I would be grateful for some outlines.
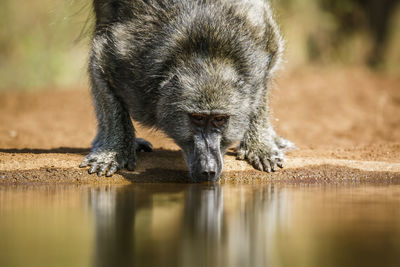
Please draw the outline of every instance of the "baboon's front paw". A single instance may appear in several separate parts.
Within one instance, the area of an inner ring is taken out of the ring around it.
[[[265,144],[249,145],[241,144],[237,152],[237,159],[246,159],[254,168],[259,170],[268,172],[275,171],[279,168],[283,168],[285,159],[285,151],[295,148],[291,142],[284,139],[279,139],[280,143],[275,142],[271,144]]]
[[[283,168],[284,160],[284,154],[278,149],[259,148],[255,149],[247,149],[240,147],[237,152],[237,159],[241,159],[241,160],[245,159],[256,169],[267,172],[276,171],[278,167]]]
[[[83,168],[84,167],[90,167],[88,172],[91,174],[96,172],[98,176],[106,175],[108,177],[112,176],[117,170],[122,169],[126,167],[129,170],[134,170],[136,166],[136,159],[135,155],[131,156],[126,156],[123,152],[111,151],[97,151],[92,152],[86,156],[82,162],[79,167]]]

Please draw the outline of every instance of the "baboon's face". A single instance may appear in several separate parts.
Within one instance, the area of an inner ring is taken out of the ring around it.
[[[181,112],[176,111],[174,120],[168,126],[164,128],[166,132],[181,148],[190,173],[190,178],[194,181],[217,181],[222,173],[223,165],[223,156],[226,150],[232,143],[226,136],[230,123],[230,116],[223,114],[212,114]]]
[[[242,84],[237,83],[235,79],[230,77],[226,78],[221,74],[216,77],[208,77],[202,80],[195,76],[174,78],[165,85],[162,89],[163,94],[157,106],[158,120],[158,126],[162,129],[182,148],[186,162],[190,172],[190,177],[195,181],[215,181],[219,179],[223,168],[223,155],[230,146],[241,139],[248,126],[248,121],[250,101],[247,94],[243,94],[244,89]]]
[[[188,114],[192,130],[192,142],[182,146],[185,156],[186,161],[190,170],[191,179],[198,181],[213,181],[218,180],[221,174],[223,165],[223,155],[225,148],[222,143],[223,133],[229,121],[229,116],[224,114],[202,114],[195,113],[191,114]]]

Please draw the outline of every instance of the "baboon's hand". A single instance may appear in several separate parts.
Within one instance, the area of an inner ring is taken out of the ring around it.
[[[97,172],[98,176],[106,175],[108,177],[113,175],[117,170],[125,168],[129,170],[134,170],[136,166],[136,155],[132,156],[128,156],[123,151],[109,150],[103,150],[99,149],[92,152],[86,156],[82,162],[79,167],[83,168],[84,167],[90,167],[88,172],[91,174]]]
[[[241,142],[237,152],[237,159],[246,159],[254,168],[259,170],[268,172],[275,171],[279,168],[284,168],[285,153],[287,150],[291,150],[295,147],[293,143],[285,139],[277,137],[269,142]]]
[[[96,172],[99,176],[106,175],[107,177],[111,176],[118,170],[125,168],[131,171],[136,168],[136,154],[135,149],[140,150],[147,152],[152,152],[152,147],[151,143],[141,138],[136,138],[136,146],[131,145],[124,149],[120,149],[104,148],[100,147],[96,149],[86,156],[80,165],[81,168],[90,166],[89,173],[91,174]]]

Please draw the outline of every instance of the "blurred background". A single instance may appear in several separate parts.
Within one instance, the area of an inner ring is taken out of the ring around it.
[[[226,184],[205,185],[164,183],[178,180],[185,165],[178,147],[161,133],[137,127],[139,137],[146,137],[156,150],[150,154],[140,153],[138,172],[123,172],[109,180],[96,180],[77,167],[87,152],[96,133],[96,123],[89,93],[86,69],[92,24],[91,15],[91,0],[0,0],[0,266],[100,266],[112,260],[114,265],[126,259],[147,267],[154,263],[171,261],[171,266],[180,266],[172,260],[210,266],[202,263],[207,259],[216,266],[236,266],[252,266],[247,261],[263,266],[400,266],[400,173],[400,115],[400,82],[400,0],[271,0],[286,43],[285,59],[271,104],[277,132],[295,143],[299,149],[290,153],[286,168],[273,174],[254,171],[249,164],[236,162],[233,153],[225,157]],[[125,187],[109,184],[135,181],[147,182]],[[197,252],[205,248],[207,258]],[[69,187],[62,182],[80,184]],[[2,183],[10,183],[10,187],[2,187]],[[95,186],[99,182],[108,186]]]
[[[392,0],[272,0],[273,6],[287,44],[284,67],[289,71],[312,65],[313,66],[333,68],[354,67],[366,67],[374,71],[395,75],[400,74],[400,1]],[[90,30],[92,26],[90,0],[70,0],[66,1],[42,0],[31,1],[15,0],[0,0],[0,77],[0,91],[15,90],[29,91],[52,88],[74,88],[87,86],[86,64],[90,38]]]

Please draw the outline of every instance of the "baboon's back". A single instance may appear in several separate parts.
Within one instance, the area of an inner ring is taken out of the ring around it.
[[[201,55],[206,57],[232,61],[238,73],[260,84],[264,83],[267,70],[271,67],[278,56],[280,48],[279,35],[268,12],[263,11],[265,2],[261,0],[248,1],[244,0],[187,0],[183,1],[171,0],[94,0],[94,8],[96,15],[96,33],[102,34],[106,32],[107,45],[102,68],[109,73],[110,82],[119,95],[128,102],[127,106],[132,107],[131,113],[135,119],[152,127],[155,120],[154,105],[160,94],[159,89],[160,85],[168,76],[172,70],[177,70],[194,55]],[[255,92],[249,92],[249,98],[259,95]],[[260,85],[254,90],[261,90]]]

